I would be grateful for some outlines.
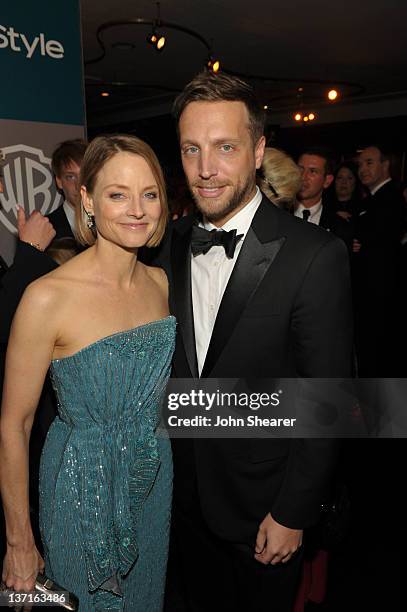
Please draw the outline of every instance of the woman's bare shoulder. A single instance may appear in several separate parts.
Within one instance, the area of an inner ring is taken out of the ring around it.
[[[158,267],[148,266],[144,265],[147,275],[154,281],[164,290],[168,290],[168,279],[164,269]]]
[[[59,266],[55,269],[42,278],[55,278],[55,279],[79,276],[83,276],[84,269],[86,271],[87,267],[90,253],[89,254],[90,249],[86,250],[73,257],[66,262]]]
[[[69,296],[75,289],[75,285],[79,285],[81,281],[81,271],[87,266],[81,265],[81,261],[74,261],[76,257],[52,271],[29,284],[23,295],[22,302],[33,308],[49,308],[53,310],[60,304],[65,304]],[[79,259],[82,254],[77,256]]]
[[[36,280],[29,284],[23,294],[20,304],[28,305],[31,307],[40,308],[53,307],[61,291],[61,284],[58,277],[54,277],[53,272],[52,272]]]

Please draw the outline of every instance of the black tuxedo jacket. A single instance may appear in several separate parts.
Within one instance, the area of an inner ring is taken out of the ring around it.
[[[52,224],[56,233],[55,239],[65,238],[67,237],[71,238],[75,238],[65,213],[63,206],[62,205],[54,211],[48,215],[48,218]]]
[[[366,295],[367,300],[372,300],[373,295],[381,295],[383,300],[391,303],[397,282],[398,266],[400,262],[401,250],[400,242],[404,229],[405,204],[399,186],[392,180],[381,187],[374,195],[370,195],[362,201],[362,207],[357,219],[356,236],[361,244],[360,252],[355,255],[354,260],[357,280],[361,293]]]
[[[378,261],[381,257],[391,260],[399,249],[401,239],[404,229],[405,206],[400,187],[392,180],[381,187],[376,193],[365,198],[362,203],[360,212],[358,216],[356,232],[362,246],[360,253],[361,257],[371,257]]]
[[[244,241],[221,303],[201,376],[217,378],[330,377],[348,377],[351,370],[351,317],[348,257],[343,242],[312,224],[308,224],[277,208],[264,197]],[[303,528],[316,521],[336,454],[335,444],[326,440],[278,440],[196,439],[173,441],[175,472],[175,503],[180,509],[191,507],[191,498],[196,492],[204,519],[215,533],[228,540],[253,544],[259,524],[269,511],[279,523],[294,528]],[[190,242],[193,219],[185,217],[175,223],[165,244],[160,262],[166,268],[170,283],[170,310],[177,317],[179,329],[173,364],[173,376],[185,378],[198,376],[191,293],[191,257]]]
[[[344,241],[348,249],[348,252],[351,253],[354,234],[354,225],[352,220],[346,221],[337,215],[336,211],[329,203],[323,202],[319,226],[331,232]]]

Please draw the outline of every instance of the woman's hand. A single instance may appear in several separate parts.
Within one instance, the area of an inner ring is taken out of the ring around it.
[[[35,545],[29,548],[25,548],[14,546],[8,546],[3,565],[2,579],[6,586],[16,591],[28,592],[34,590],[35,581],[38,574],[44,570],[44,562]]]

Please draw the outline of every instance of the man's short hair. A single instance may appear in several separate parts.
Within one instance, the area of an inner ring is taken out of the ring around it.
[[[74,161],[80,167],[88,144],[82,139],[72,139],[61,142],[52,154],[51,166],[55,176],[61,176],[63,171],[63,167],[68,165]]]
[[[264,130],[265,117],[264,110],[259,101],[251,85],[236,77],[223,73],[216,74],[206,70],[197,75],[184,89],[178,96],[175,101],[173,107],[173,115],[178,125],[180,117],[186,106],[192,102],[209,102],[232,101],[242,102],[246,106],[249,116],[249,129],[251,133],[254,144],[263,136]]]
[[[321,146],[317,146],[313,147],[310,147],[302,151],[297,159],[304,155],[312,155],[317,156],[321,158],[325,161],[325,175],[334,175],[335,165],[332,153],[329,149]]]
[[[393,160],[393,156],[392,153],[389,148],[383,145],[375,143],[371,143],[371,144],[364,145],[360,148],[361,152],[368,148],[375,148],[379,151],[380,155],[380,162],[389,161],[391,164]]]

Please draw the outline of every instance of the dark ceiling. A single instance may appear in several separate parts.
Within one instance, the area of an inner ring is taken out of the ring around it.
[[[263,101],[274,110],[290,112],[298,103],[298,87],[304,87],[304,99],[322,100],[330,82],[336,84],[342,81],[350,84],[338,86],[344,97],[351,95],[366,99],[391,97],[395,93],[407,92],[407,65],[406,44],[407,0],[340,0],[335,3],[324,0],[299,0],[287,3],[270,0],[171,0],[161,3],[161,19],[193,30],[203,37],[228,71],[283,80],[252,79]],[[131,108],[140,117],[164,114],[174,96],[206,63],[208,51],[202,42],[182,32],[161,27],[167,38],[165,49],[159,54],[145,42],[152,27],[145,25],[123,25],[104,30],[101,36],[107,52],[102,61],[87,63],[102,54],[96,38],[97,29],[105,22],[141,18],[154,21],[156,14],[156,3],[149,0],[81,0],[88,119],[98,122],[109,114]],[[310,84],[307,79],[327,82]],[[100,97],[103,91],[110,93],[109,97]]]

